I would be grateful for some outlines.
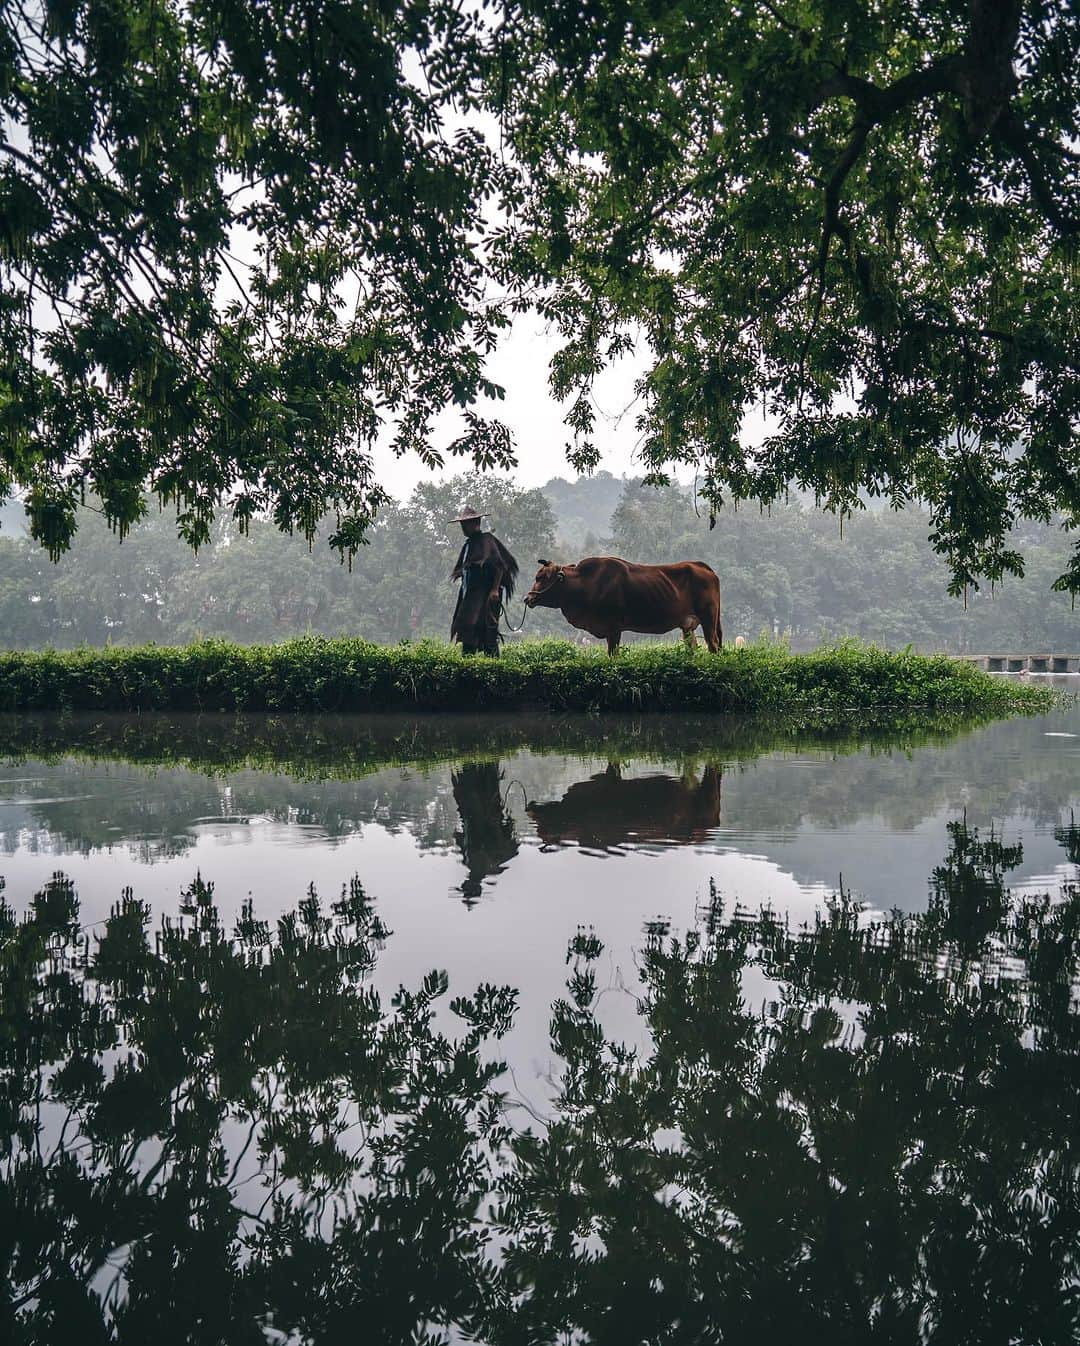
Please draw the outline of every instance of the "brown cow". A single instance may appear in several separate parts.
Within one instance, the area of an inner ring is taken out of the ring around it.
[[[623,631],[657,634],[680,628],[688,645],[694,645],[694,629],[700,625],[709,650],[715,652],[722,647],[719,580],[715,572],[704,562],[684,562],[662,565],[640,565],[615,557],[588,557],[575,565],[559,566],[541,558],[532,589],[525,597],[525,605],[559,608],[571,624],[607,641],[609,654],[616,654]]]

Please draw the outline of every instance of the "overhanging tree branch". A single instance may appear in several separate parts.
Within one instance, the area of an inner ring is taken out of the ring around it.
[[[816,263],[817,286],[814,313],[801,350],[799,364],[799,381],[801,386],[805,371],[805,361],[818,327],[824,302],[829,254],[833,237],[837,235],[841,225],[840,204],[844,183],[861,156],[870,132],[873,128],[873,122],[861,116],[855,122],[843,151],[826,186],[824,216]]]
[[[960,77],[964,67],[964,58],[956,53],[942,58],[929,66],[910,72],[888,86],[881,87],[868,80],[840,71],[830,74],[818,86],[811,100],[811,112],[836,98],[848,98],[856,103],[863,118],[874,124],[882,122],[896,112],[933,94],[960,91]]]
[[[1080,233],[1080,216],[1071,213],[1056,200],[1045,171],[1035,151],[1033,139],[1026,127],[1010,107],[1004,111],[998,120],[997,127],[1000,137],[1024,167],[1031,189],[1033,201],[1047,222],[1062,236],[1070,236]]]

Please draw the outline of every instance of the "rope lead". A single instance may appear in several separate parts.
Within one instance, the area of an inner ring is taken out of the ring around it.
[[[512,633],[518,633],[524,628],[529,608],[523,603],[523,614],[520,624],[516,627],[511,624],[506,612],[505,604],[500,601],[500,613],[508,631]]]

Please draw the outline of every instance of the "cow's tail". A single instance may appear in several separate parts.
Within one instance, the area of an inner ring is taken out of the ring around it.
[[[723,634],[721,618],[721,603],[719,578],[715,570],[706,562],[697,562],[716,582],[716,593],[715,608],[710,602],[708,612],[704,614],[703,631],[708,645],[711,650],[720,650],[723,645]],[[706,624],[710,629],[704,629]]]

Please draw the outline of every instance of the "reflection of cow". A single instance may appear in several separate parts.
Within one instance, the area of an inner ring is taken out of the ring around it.
[[[689,645],[694,643],[694,630],[700,625],[709,650],[715,652],[722,646],[719,581],[713,569],[703,562],[685,562],[663,565],[639,565],[614,557],[589,557],[574,565],[559,566],[542,559],[532,587],[524,599],[526,605],[559,608],[572,625],[607,640],[609,655],[617,651],[623,631],[657,634],[680,629]]]
[[[518,846],[513,819],[503,803],[501,770],[497,762],[468,762],[452,772],[452,787],[462,826],[454,835],[469,873],[460,888],[466,904],[471,905],[480,897],[483,879],[501,873],[507,862],[517,854]]]
[[[700,781],[658,774],[641,777],[624,778],[614,763],[602,773],[570,786],[560,801],[528,805],[528,811],[545,846],[575,842],[584,847],[606,849],[633,842],[662,842],[681,845],[701,843],[720,820],[722,770],[716,766],[705,766]]]

